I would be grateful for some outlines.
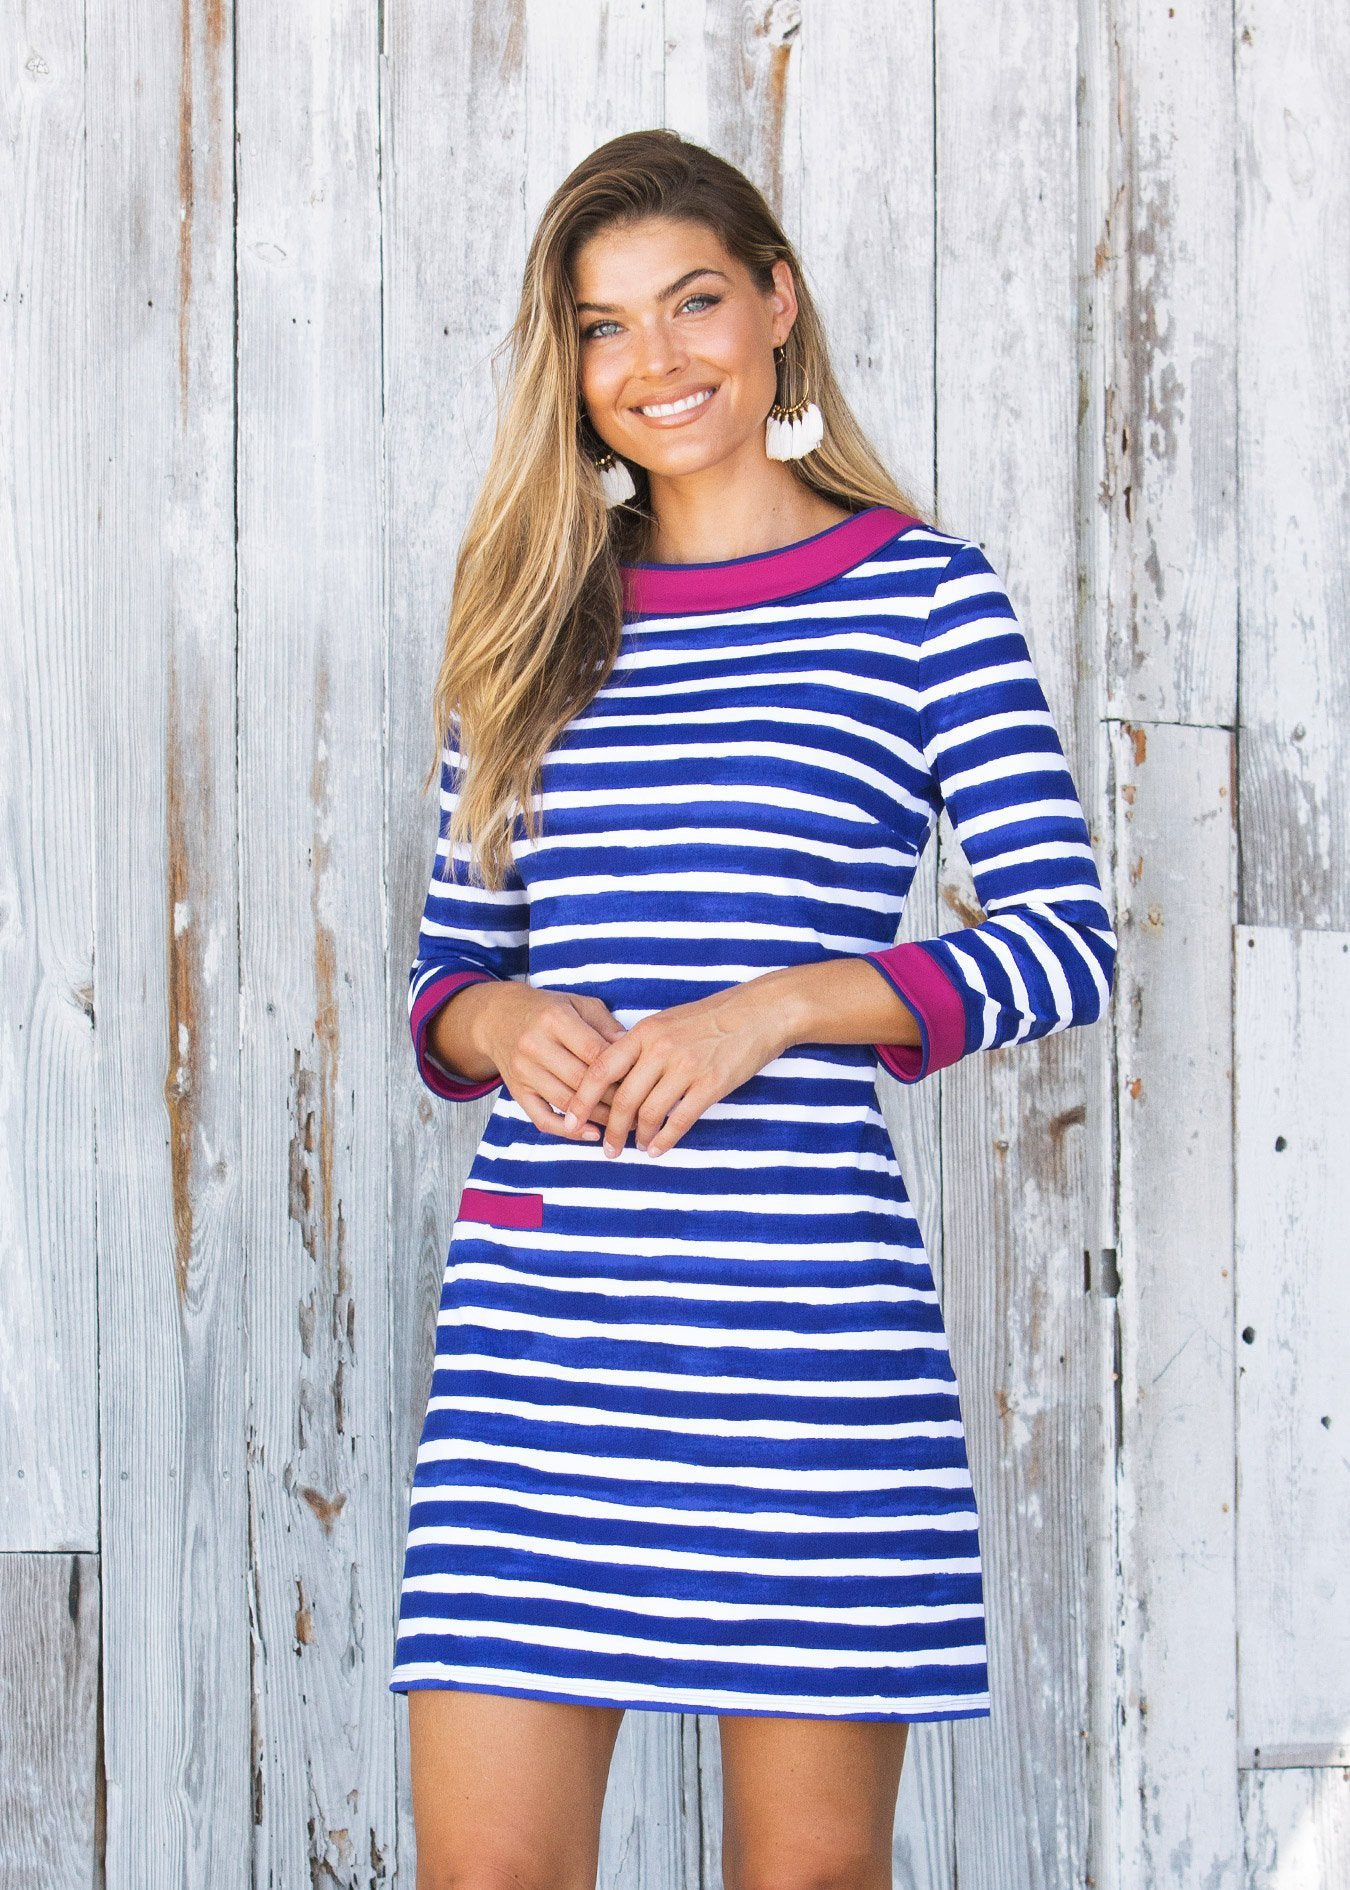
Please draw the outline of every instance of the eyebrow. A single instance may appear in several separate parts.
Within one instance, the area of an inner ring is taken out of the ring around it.
[[[659,293],[657,299],[661,301],[667,300],[699,275],[712,274],[729,281],[724,272],[710,267],[699,267],[689,271]],[[604,304],[596,302],[580,301],[574,305],[578,314],[585,310],[605,314],[614,314],[619,312],[615,305]]]

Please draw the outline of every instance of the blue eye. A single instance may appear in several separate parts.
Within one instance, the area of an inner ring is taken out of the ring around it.
[[[681,307],[688,307],[689,303],[700,302],[716,305],[722,298],[717,294],[712,292],[695,292],[685,299]],[[582,331],[582,339],[587,340],[596,338],[600,329],[613,325],[607,318],[591,324]]]

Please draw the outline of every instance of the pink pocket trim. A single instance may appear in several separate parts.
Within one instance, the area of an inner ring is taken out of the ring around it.
[[[543,1197],[540,1192],[509,1192],[466,1186],[462,1191],[457,1218],[481,1222],[502,1227],[522,1229],[538,1229],[542,1227]]]

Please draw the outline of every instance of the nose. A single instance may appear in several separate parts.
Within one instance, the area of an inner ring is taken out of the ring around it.
[[[658,380],[680,370],[687,359],[687,354],[677,330],[665,320],[658,319],[642,328],[637,346],[640,370],[650,381]]]

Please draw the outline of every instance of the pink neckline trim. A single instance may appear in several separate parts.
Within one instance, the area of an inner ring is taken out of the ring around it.
[[[689,564],[621,563],[625,614],[657,614],[726,609],[768,601],[811,588],[849,570],[902,531],[921,521],[892,507],[881,505],[867,508],[802,541],[735,559]]]

